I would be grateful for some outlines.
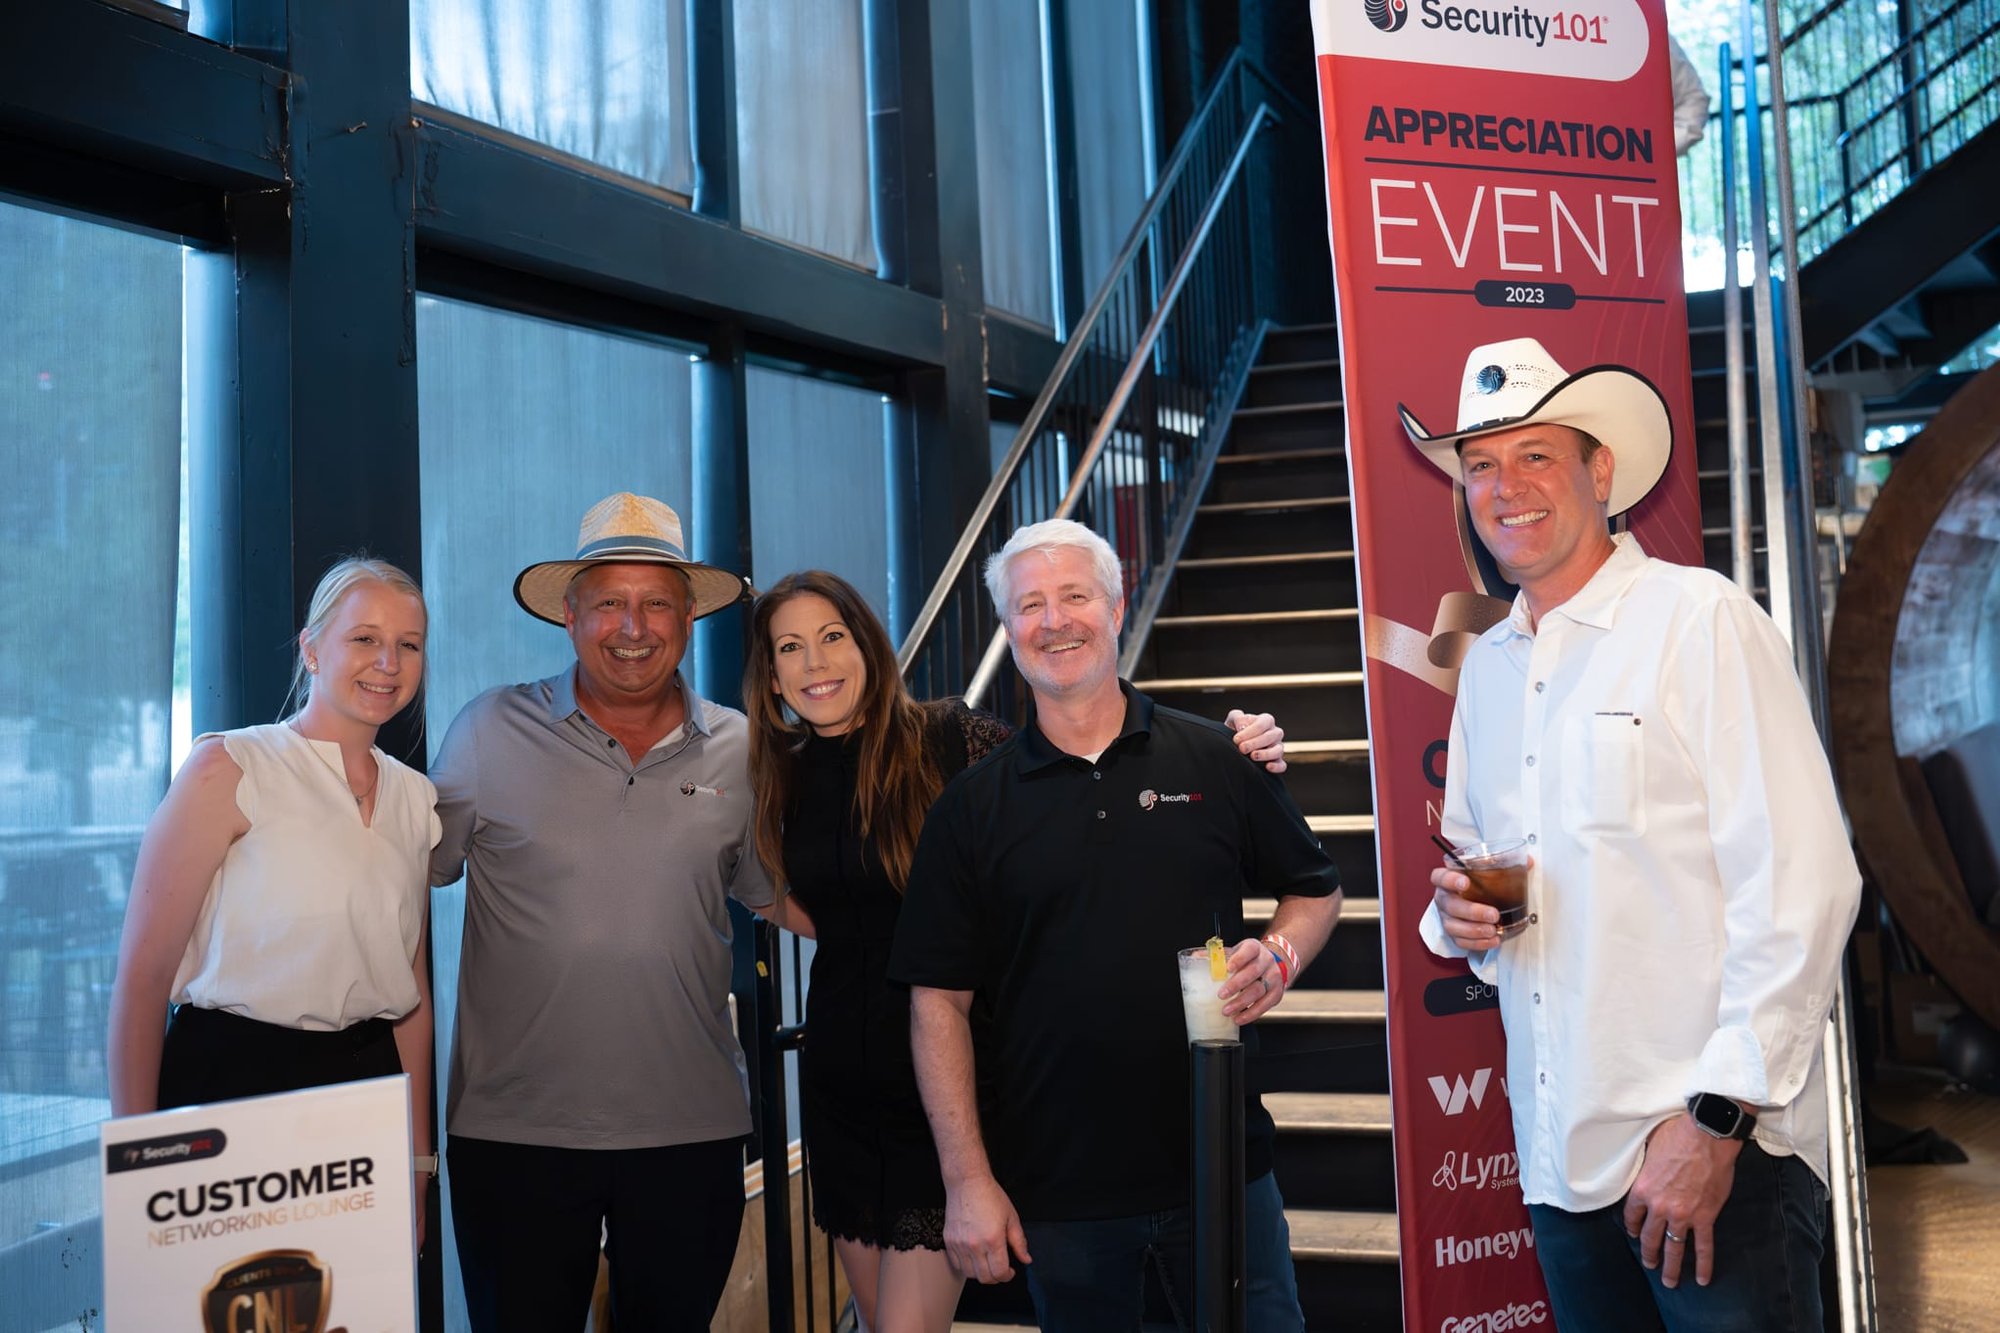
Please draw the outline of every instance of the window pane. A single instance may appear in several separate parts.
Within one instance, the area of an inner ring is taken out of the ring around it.
[[[540,0],[411,0],[412,92],[420,99],[687,196],[693,191],[686,15],[682,0],[583,0],[557,5]]]
[[[982,235],[982,263],[987,304],[1045,326],[1054,325],[1049,198],[1040,3],[973,4],[975,126]]]
[[[1140,44],[1144,39],[1133,3],[1102,2],[1066,6],[1077,157],[1080,244],[1086,302],[1103,281],[1144,206],[1149,188],[1145,99]]]
[[[487,687],[547,677],[574,660],[563,632],[529,616],[512,599],[514,579],[527,564],[574,555],[579,521],[589,505],[624,489],[661,498],[691,523],[691,369],[686,351],[426,296],[418,301],[423,573],[431,624],[426,720],[434,748],[462,704]],[[449,1069],[465,898],[462,883],[434,892],[432,933],[438,1068]],[[447,1245],[447,1327],[467,1328],[454,1246]],[[444,1084],[439,1078],[438,1115],[442,1125]],[[452,1230],[448,1205],[443,1217],[449,1242]]]
[[[109,1111],[104,1037],[118,936],[140,834],[169,779],[181,474],[181,251],[173,244],[67,218],[0,204],[0,476],[0,527],[9,537],[0,590],[20,630],[0,642],[0,1099],[0,1280],[7,1328],[88,1327],[101,1307],[97,1124]],[[80,621],[70,609],[80,583],[94,609]]]
[[[873,270],[878,267],[872,224],[867,85],[860,0],[735,0],[736,88],[743,225],[748,229]]]
[[[890,554],[884,401],[881,394],[752,366],[748,381],[748,421],[754,569],[753,580],[761,590],[789,572],[822,567],[844,577],[862,593],[885,626],[890,625]]]

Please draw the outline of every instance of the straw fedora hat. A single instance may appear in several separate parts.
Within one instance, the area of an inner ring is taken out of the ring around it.
[[[565,623],[564,593],[578,573],[601,563],[636,563],[670,565],[683,570],[691,583],[696,619],[731,605],[745,597],[749,586],[746,578],[711,565],[688,560],[684,552],[682,525],[674,510],[659,500],[622,491],[594,504],[582,519],[575,558],[532,564],[522,571],[514,583],[515,600],[533,616],[560,626]]]
[[[1532,424],[1559,424],[1589,433],[1610,450],[1616,463],[1607,514],[1617,516],[1640,502],[1663,477],[1672,449],[1672,424],[1666,400],[1650,380],[1627,367],[1600,364],[1570,375],[1535,338],[1519,338],[1475,347],[1468,357],[1461,386],[1456,429],[1435,434],[1426,429],[1407,405],[1397,405],[1404,428],[1421,453],[1456,483],[1462,480],[1457,447],[1466,439]]]

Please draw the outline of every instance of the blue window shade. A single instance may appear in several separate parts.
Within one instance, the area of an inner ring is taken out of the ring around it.
[[[573,0],[557,5],[541,0],[411,0],[410,9],[413,96],[684,196],[694,191],[687,17],[682,0]]]
[[[733,0],[742,225],[747,229],[874,271],[879,267],[873,236],[866,67],[861,0]]]
[[[1148,107],[1142,44],[1146,39],[1134,3],[1101,0],[1066,7],[1071,56],[1070,81],[1073,95],[1083,285],[1087,301],[1103,281],[1144,207],[1152,179],[1147,128]]]
[[[691,369],[687,351],[438,299],[418,301],[423,567],[431,624],[427,719],[433,750],[460,707],[484,688],[549,676],[575,661],[565,633],[521,611],[511,595],[514,579],[528,563],[573,556],[582,513],[605,495],[625,489],[660,498],[675,509],[691,542]],[[465,891],[461,882],[433,893],[432,937],[438,1069],[448,1072],[455,1021]],[[446,1327],[468,1328],[454,1246],[447,1244]],[[437,1113],[442,1127],[446,1078],[440,1077]],[[453,1228],[448,1205],[443,1219],[449,1243]]]
[[[1046,328],[1054,324],[1050,198],[1041,3],[973,3],[972,7],[974,96],[983,275],[987,305]]]
[[[826,568],[848,580],[862,593],[886,627],[890,622],[890,556],[885,406],[881,394],[753,366],[749,372],[748,403],[754,580],[761,590],[785,574],[807,568]]]
[[[32,1329],[92,1326],[102,1303],[97,1126],[109,1110],[105,1036],[117,945],[140,834],[169,781],[181,490],[182,250],[171,242],[0,204],[0,514],[8,545],[0,585],[14,627],[0,646],[0,1090],[0,1325]]]

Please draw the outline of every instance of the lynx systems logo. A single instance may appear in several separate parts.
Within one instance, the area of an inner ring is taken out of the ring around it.
[[[1362,0],[1364,12],[1375,27],[1383,32],[1394,33],[1404,26],[1408,17],[1408,0]]]

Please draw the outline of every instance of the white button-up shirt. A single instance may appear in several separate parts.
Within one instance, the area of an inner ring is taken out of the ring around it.
[[[1754,1138],[1772,1154],[1796,1153],[1826,1179],[1827,1137],[1821,1040],[1845,941],[1857,911],[1859,880],[1830,772],[1785,644],[1766,614],[1729,581],[1709,571],[1653,560],[1625,535],[1584,589],[1531,625],[1525,598],[1475,644],[1462,668],[1451,734],[1442,832],[1454,842],[1526,838],[1535,859],[1527,890],[1532,924],[1519,936],[1469,958],[1477,976],[1497,985],[1506,1037],[1509,1094],[1525,1200],[1582,1212],[1617,1202],[1637,1176],[1648,1134],[1701,1090],[1763,1106]],[[1466,956],[1444,934],[1433,903],[1420,924],[1425,943],[1439,955]]]

